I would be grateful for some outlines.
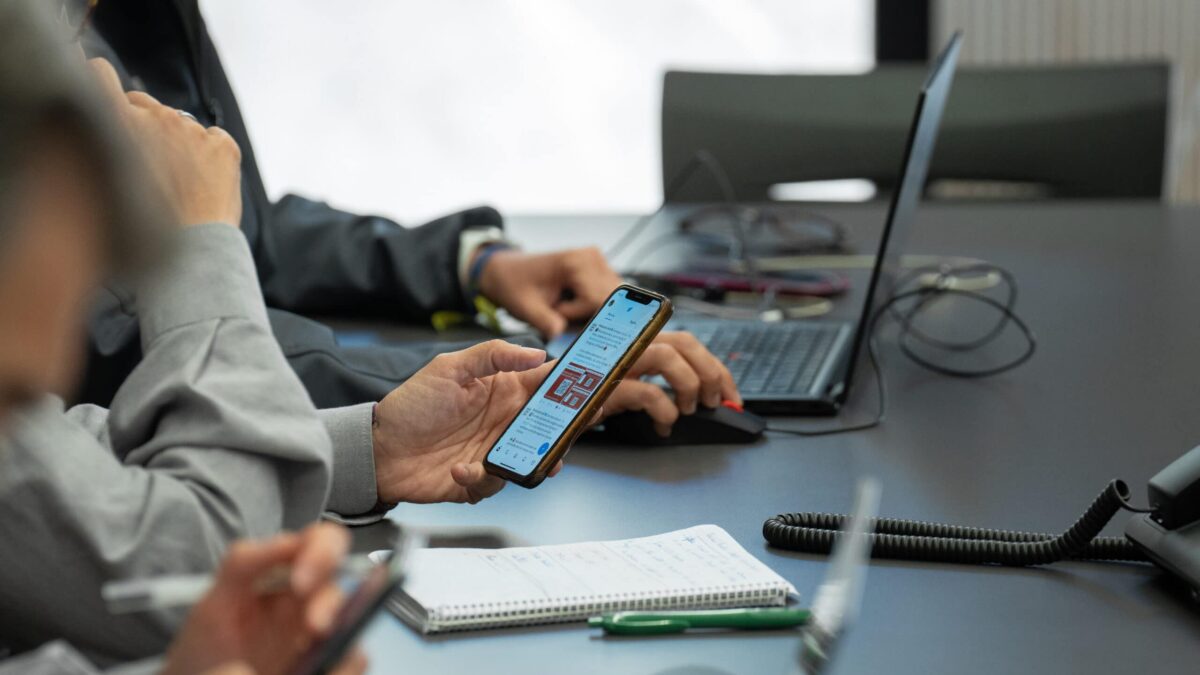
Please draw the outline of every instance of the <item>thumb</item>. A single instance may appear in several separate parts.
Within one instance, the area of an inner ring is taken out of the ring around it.
[[[525,347],[499,340],[490,340],[460,351],[441,355],[438,359],[445,359],[451,367],[453,379],[460,384],[466,384],[476,379],[493,375],[500,372],[517,372],[529,370],[545,363],[546,353],[540,349]]]
[[[538,293],[525,293],[512,301],[507,308],[515,317],[528,323],[545,336],[550,337],[557,337],[566,329],[567,319],[558,312]]]
[[[487,473],[480,461],[468,463],[458,463],[451,468],[451,475],[453,479],[466,493],[467,501],[473,504],[496,494],[505,486],[505,481],[498,477]]]

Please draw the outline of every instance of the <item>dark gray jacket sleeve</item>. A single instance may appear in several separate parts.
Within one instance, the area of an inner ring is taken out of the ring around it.
[[[65,639],[99,665],[161,653],[183,616],[179,611],[120,617],[109,616],[99,596],[105,581],[166,573],[212,571],[230,540],[300,527],[320,517],[332,479],[330,439],[306,393],[284,359],[270,331],[245,238],[234,228],[216,223],[185,229],[179,236],[179,256],[136,292],[145,357],[118,392],[110,411],[87,405],[64,411],[60,400],[47,399],[13,416],[0,449],[0,640],[22,650],[52,639]]]
[[[406,228],[386,218],[348,213],[319,202],[289,194],[273,204],[255,246],[255,255],[268,305],[303,313],[370,315],[424,322],[436,310],[466,308],[465,294],[458,277],[459,238],[465,228],[502,225],[499,212],[489,207],[480,207],[449,215],[418,227]]]

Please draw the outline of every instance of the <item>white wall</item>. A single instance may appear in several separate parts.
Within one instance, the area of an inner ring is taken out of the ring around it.
[[[840,72],[868,70],[873,64],[873,2],[867,0],[418,0],[206,0],[201,4],[240,100],[270,194],[293,191],[327,199],[340,206],[413,220],[486,201],[508,211],[639,211],[654,208],[660,197],[658,120],[662,71],[669,67],[767,72]]]
[[[1200,34],[1200,3],[1195,0],[988,0],[939,0],[932,6],[934,21],[931,39],[933,45],[943,44],[954,30],[962,27],[966,33],[960,63],[972,65],[1108,62],[1127,60],[1161,60],[1173,63],[1174,81],[1167,164],[1166,195],[1174,201],[1200,203],[1200,49],[1196,35]]]

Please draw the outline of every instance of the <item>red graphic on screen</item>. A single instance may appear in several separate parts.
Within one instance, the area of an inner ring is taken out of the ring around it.
[[[575,410],[580,409],[588,397],[596,388],[602,379],[602,374],[571,361],[546,393],[545,398]]]

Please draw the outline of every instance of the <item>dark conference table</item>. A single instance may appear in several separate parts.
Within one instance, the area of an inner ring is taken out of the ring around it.
[[[817,439],[771,434],[755,445],[652,448],[613,447],[586,441],[571,451],[565,472],[531,492],[512,486],[480,505],[401,505],[390,517],[408,523],[501,526],[536,544],[646,536],[703,523],[716,523],[810,599],[826,570],[826,558],[770,549],[760,535],[764,518],[783,511],[847,511],[857,476],[869,471],[883,481],[881,515],[1009,529],[1058,532],[1072,523],[1111,478],[1124,478],[1144,505],[1146,480],[1200,439],[1200,210],[1139,201],[924,206],[906,252],[980,257],[1010,269],[1020,283],[1019,311],[1039,337],[1038,351],[1029,364],[999,377],[974,381],[935,376],[902,359],[893,342],[884,341],[883,360],[891,400],[886,423],[874,430]],[[861,616],[841,644],[829,673],[1185,673],[1200,669],[1200,608],[1154,569],[1144,565],[1070,562],[1030,569],[944,565],[875,560],[870,565]],[[789,673],[796,669],[797,633],[781,631],[609,639],[579,624],[420,637],[389,614],[376,619],[364,639],[376,673]],[[629,216],[512,217],[509,232],[531,250],[611,242],[633,221]],[[820,206],[856,233],[873,231],[884,218],[882,205]],[[871,413],[875,395],[868,380],[859,380],[846,419]],[[1120,535],[1126,515],[1119,515],[1104,534]],[[775,419],[779,425],[817,422]]]

